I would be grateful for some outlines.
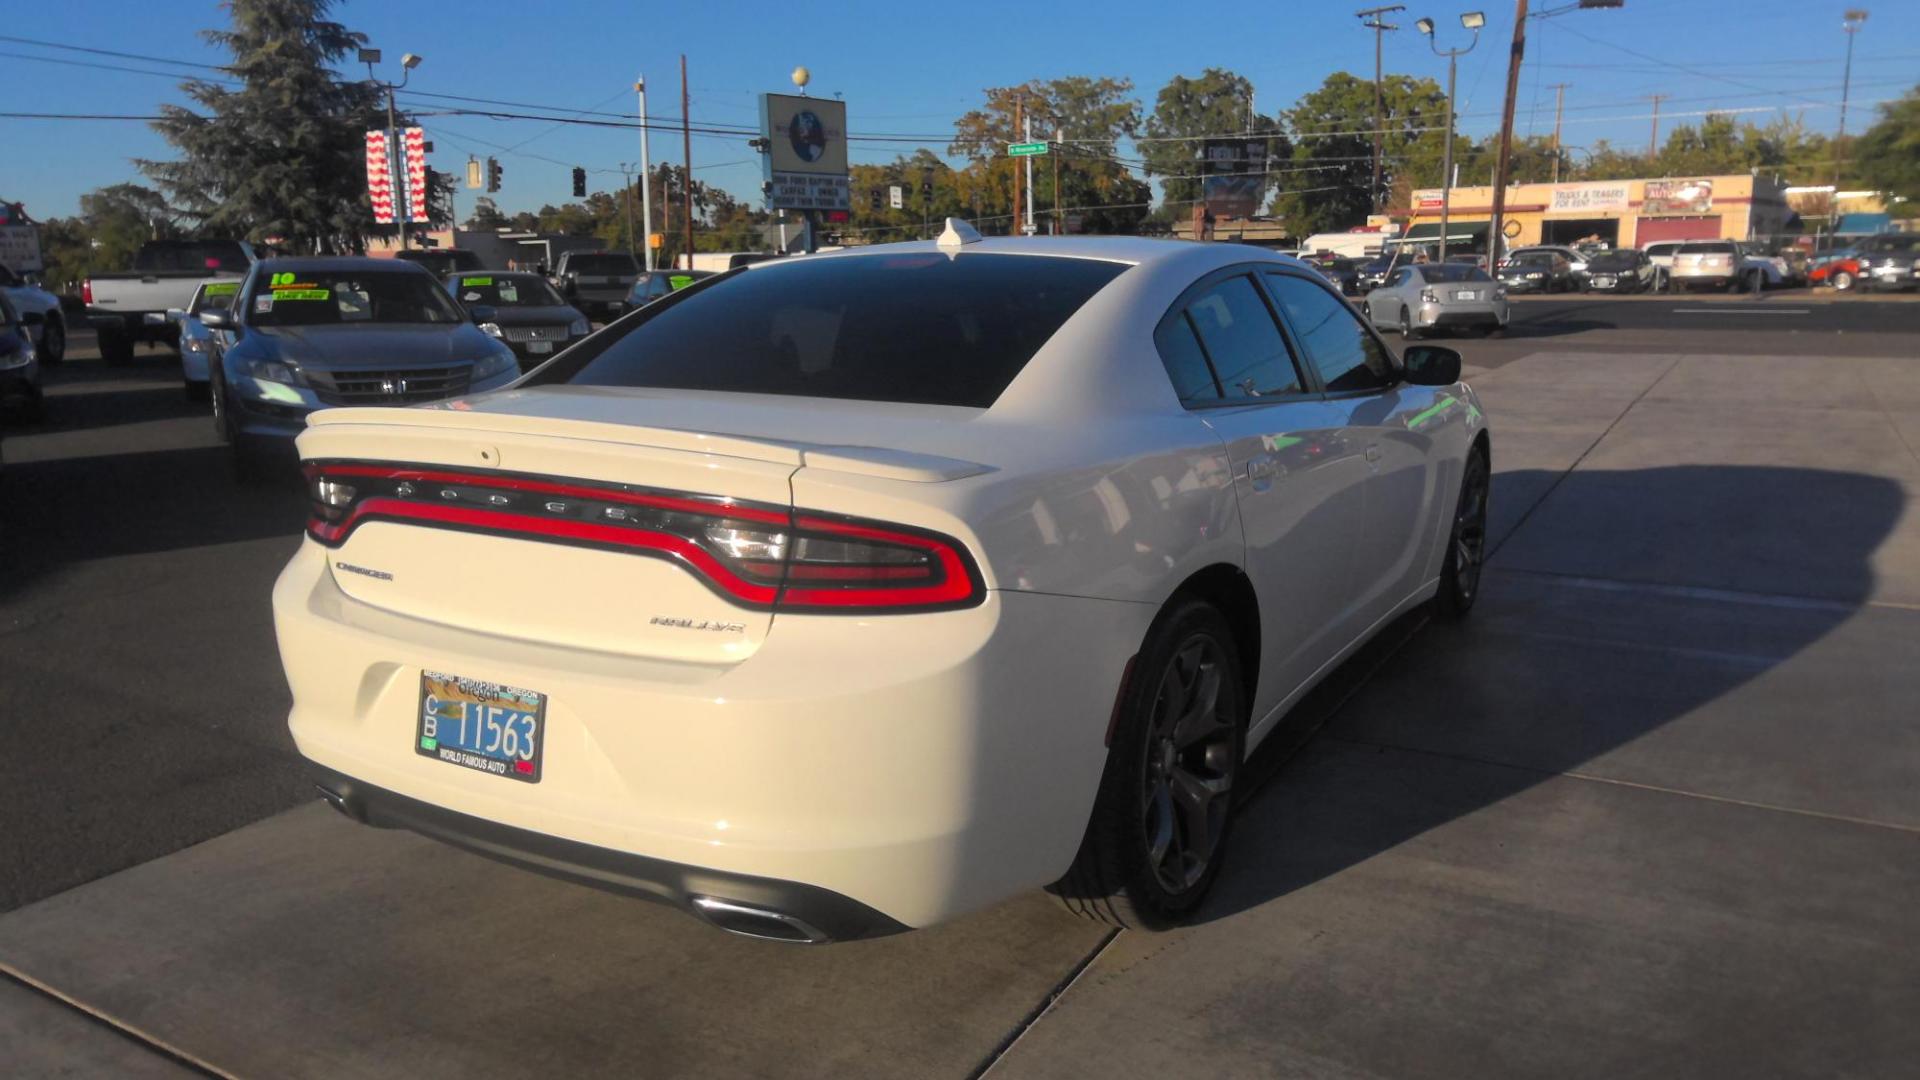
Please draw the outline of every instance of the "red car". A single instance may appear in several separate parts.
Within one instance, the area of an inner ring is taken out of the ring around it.
[[[1848,254],[1832,258],[1809,269],[1807,276],[1811,285],[1831,284],[1837,291],[1850,291],[1858,285],[1864,272],[1864,265],[1857,255]]]

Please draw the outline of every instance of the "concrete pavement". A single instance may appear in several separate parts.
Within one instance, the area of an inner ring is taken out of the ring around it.
[[[1920,1003],[1920,745],[1909,723],[1920,667],[1920,527],[1911,508],[1920,473],[1920,367],[1913,328],[1863,335],[1714,331],[1717,348],[1646,350],[1631,327],[1460,343],[1495,423],[1495,553],[1482,606],[1464,627],[1410,621],[1338,677],[1291,726],[1326,725],[1247,802],[1220,885],[1194,926],[1167,935],[1107,935],[1032,895],[934,931],[820,950],[728,939],[672,912],[511,871],[413,837],[358,828],[311,803],[157,860],[144,852],[224,831],[188,791],[149,830],[52,734],[40,736],[58,781],[105,801],[89,826],[45,846],[17,840],[25,898],[57,892],[88,867],[138,865],[0,916],[0,965],[87,1004],[123,1027],[239,1075],[1249,1075],[1885,1075],[1903,1072],[1920,1050],[1920,1031],[1903,1021]],[[219,633],[242,690],[229,692],[191,649],[124,649],[97,666],[166,685],[175,700],[145,744],[153,799],[193,766],[193,741],[261,754],[214,770],[234,779],[214,818],[254,820],[245,799],[291,804],[269,688],[248,682],[271,653],[226,600],[195,607],[188,593],[276,567],[281,539],[244,530],[206,549],[183,515],[175,543],[129,545],[106,518],[34,525],[73,544],[0,602],[75,635],[28,648],[43,681],[0,691],[37,712],[74,677],[89,695],[108,692],[85,665],[87,615],[64,619],[64,607],[157,595],[196,633]],[[91,746],[112,747],[132,726],[125,707],[76,721]],[[13,805],[35,835],[57,817],[32,779]],[[102,476],[76,470],[37,492],[114,482],[120,462]],[[139,778],[142,755],[101,757],[112,776]],[[238,524],[299,508],[249,507]],[[182,497],[217,505],[227,488]],[[130,829],[142,850],[109,846]]]

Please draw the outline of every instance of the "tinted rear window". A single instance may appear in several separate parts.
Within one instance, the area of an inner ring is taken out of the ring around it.
[[[1680,246],[1677,250],[1676,254],[1725,254],[1730,255],[1736,252],[1735,246],[1729,242],[1709,242],[1705,243],[1687,243]]]
[[[578,274],[601,275],[617,275],[632,274],[637,271],[637,264],[629,255],[597,254],[595,255],[578,255],[570,257],[567,263],[567,271]]]
[[[1429,283],[1491,281],[1486,272],[1476,265],[1450,262],[1443,264],[1426,264],[1417,268],[1423,279]]]
[[[236,242],[156,241],[143,245],[135,256],[133,269],[147,271],[210,271],[245,272],[250,265],[241,246]]]
[[[803,260],[762,270],[741,270],[676,297],[568,376],[562,364],[553,373],[575,384],[704,390],[978,407],[989,407],[1044,343],[1095,293],[1128,267],[1122,264],[1081,259],[985,254],[903,253]]]

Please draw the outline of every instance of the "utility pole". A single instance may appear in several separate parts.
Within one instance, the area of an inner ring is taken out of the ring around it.
[[[1556,93],[1553,145],[1552,182],[1557,184],[1560,180],[1561,156],[1561,132],[1564,92],[1571,84],[1567,83],[1551,84]]]
[[[1016,235],[1020,233],[1022,221],[1021,186],[1017,175],[1013,184],[1013,223],[1010,231]],[[1020,129],[1024,121],[1024,93],[1016,94],[1015,125],[1016,129]]]
[[[1382,83],[1382,38],[1384,32],[1399,29],[1396,25],[1386,23],[1382,17],[1391,13],[1405,10],[1405,6],[1396,4],[1366,9],[1355,13],[1362,21],[1362,26],[1375,31],[1375,104],[1371,191],[1371,204],[1374,212],[1378,213],[1382,210],[1383,196],[1381,180],[1382,170],[1384,115]]]
[[[689,271],[693,268],[694,233],[691,164],[689,101],[686,56],[681,53],[680,60],[682,91],[684,176],[683,181],[686,267]]]
[[[1658,154],[1658,136],[1660,116],[1660,103],[1672,95],[1666,94],[1653,94],[1648,96],[1652,103],[1652,125],[1648,152],[1647,156],[1650,165]]]
[[[1416,25],[1420,32],[1429,38],[1430,47],[1438,55],[1443,55],[1448,59],[1447,116],[1443,161],[1441,223],[1438,254],[1440,263],[1445,261],[1450,227],[1450,211],[1451,193],[1457,178],[1454,174],[1453,157],[1455,112],[1455,91],[1457,60],[1458,56],[1470,51],[1477,45],[1478,31],[1484,24],[1484,16],[1476,12],[1461,15],[1461,24],[1474,33],[1468,46],[1441,51],[1434,39],[1435,25],[1431,19],[1424,18],[1417,20]],[[1493,242],[1490,236],[1489,241],[1490,255]]]
[[[633,204],[634,199],[633,176],[629,168],[628,163],[622,162],[620,166],[625,184],[622,200],[624,204],[628,245],[628,252],[631,257],[634,253]]]
[[[1033,155],[1028,155],[1024,158],[1025,178],[1025,193],[1026,215],[1022,229],[1023,234],[1031,236],[1037,231],[1033,221],[1035,212],[1033,189]],[[1027,115],[1023,117],[1023,141],[1031,142],[1031,116]]]
[[[647,122],[646,89],[644,75],[637,76],[634,86],[638,99],[638,112],[641,129],[641,195],[643,224],[646,230],[646,235],[642,242],[644,267],[650,274],[654,269],[654,257],[651,239],[652,234],[651,199],[651,169]]]
[[[1526,21],[1528,17],[1528,0],[1516,0],[1516,13],[1502,115],[1502,122],[1496,164],[1488,241],[1490,266],[1498,266],[1500,262],[1499,251],[1505,240],[1504,229],[1505,196],[1510,163],[1511,140],[1519,76],[1524,54]]]
[[[1053,170],[1054,208],[1052,226],[1050,232],[1054,235],[1064,235],[1062,212],[1060,173],[1060,146],[1064,138],[1063,130],[1057,127],[1054,132],[1054,145],[1050,148]]]
[[[1838,131],[1834,145],[1835,152],[1834,193],[1829,213],[1830,219],[1837,224],[1838,218],[1838,197],[1840,189],[1845,151],[1846,116],[1850,94],[1851,63],[1855,36],[1869,14],[1865,9],[1848,9],[1843,16],[1843,29],[1847,36],[1846,63],[1843,76],[1843,94],[1840,108]]]

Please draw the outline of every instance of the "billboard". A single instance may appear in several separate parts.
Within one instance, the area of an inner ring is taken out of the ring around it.
[[[761,96],[762,135],[766,142],[766,178],[769,183],[769,207],[778,210],[850,210],[850,192],[844,101],[768,93]]]
[[[1713,187],[1711,179],[1686,179],[1682,180],[1650,180],[1645,183],[1641,211],[1642,215],[1696,215],[1711,212]]]
[[[1625,181],[1559,185],[1552,190],[1548,213],[1626,212],[1630,207],[1630,188]]]
[[[1202,175],[1202,194],[1206,209],[1217,218],[1249,218],[1258,213],[1266,179],[1264,172],[1266,149],[1265,140],[1224,139],[1208,139],[1203,146]]]
[[[1412,192],[1413,210],[1420,211],[1441,209],[1444,203],[1444,193],[1438,189],[1420,189]]]

